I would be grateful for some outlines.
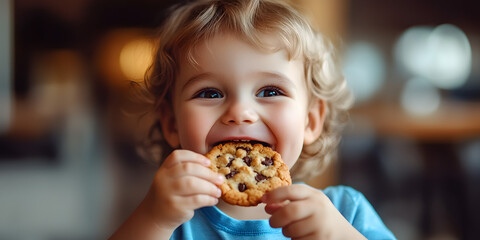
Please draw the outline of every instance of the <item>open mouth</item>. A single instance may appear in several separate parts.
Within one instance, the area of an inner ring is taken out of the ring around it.
[[[230,143],[228,142],[239,143],[249,143],[253,145],[258,144],[260,144],[266,147],[272,148],[272,145],[268,143],[260,141],[254,140],[228,140],[224,141],[221,141],[214,144],[214,146],[221,144]]]

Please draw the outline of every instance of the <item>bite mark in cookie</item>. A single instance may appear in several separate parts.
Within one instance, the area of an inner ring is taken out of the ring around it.
[[[210,168],[215,172],[225,175],[225,180],[223,184],[219,186],[222,191],[222,199],[227,203],[244,206],[257,206],[261,201],[261,197],[267,192],[281,186],[291,185],[291,178],[288,168],[281,158],[280,154],[267,147],[260,144],[252,144],[244,142],[229,142],[217,145],[205,156],[212,161]]]

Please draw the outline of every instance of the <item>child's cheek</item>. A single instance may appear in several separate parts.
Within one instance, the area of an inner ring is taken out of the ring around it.
[[[179,114],[178,119],[179,127],[178,125],[180,142],[182,148],[194,151],[203,154],[207,151],[205,143],[206,137],[212,124],[212,117],[207,111],[203,111],[198,108],[184,108],[180,115]]]
[[[278,142],[278,151],[283,155],[281,156],[290,169],[296,162],[300,154],[303,147],[303,142],[305,123],[305,114],[304,108],[299,105],[290,103],[290,104],[279,105],[271,109],[270,113],[270,122],[269,127],[274,133]]]

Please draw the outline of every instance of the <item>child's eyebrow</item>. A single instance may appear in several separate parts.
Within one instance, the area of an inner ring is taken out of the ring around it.
[[[258,72],[254,74],[257,75],[261,77],[271,78],[273,79],[277,79],[281,81],[286,81],[291,82],[291,81],[288,77],[281,73],[277,72],[269,72],[261,71],[263,72]]]
[[[195,75],[189,78],[182,87],[182,91],[189,85],[193,84],[195,82],[203,79],[210,78],[214,76],[214,74],[209,72],[204,72],[206,73],[200,73],[202,74]]]
[[[292,80],[283,74],[279,72],[269,72],[261,71],[259,72],[255,72],[250,75],[254,78],[259,79],[263,79],[267,78],[273,82],[284,85],[288,85],[286,86],[293,89],[296,87]],[[197,81],[210,78],[214,78],[217,76],[213,73],[209,72],[205,72],[193,76],[188,79],[182,87],[182,91],[190,85],[196,82]]]
[[[295,84],[294,83],[290,78],[283,74],[279,72],[258,72],[254,74],[257,75],[261,78],[266,78],[274,80],[280,84],[285,85],[286,85],[290,88],[295,88]]]

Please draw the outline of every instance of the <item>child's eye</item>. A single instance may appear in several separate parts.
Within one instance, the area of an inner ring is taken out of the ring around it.
[[[268,86],[270,87],[265,87],[260,90],[257,94],[256,96],[259,97],[268,97],[281,96],[285,95],[283,91],[276,87]]]
[[[213,89],[209,88],[210,89],[203,89],[198,92],[194,95],[194,98],[223,98],[223,97],[222,93],[218,90],[217,89]]]

